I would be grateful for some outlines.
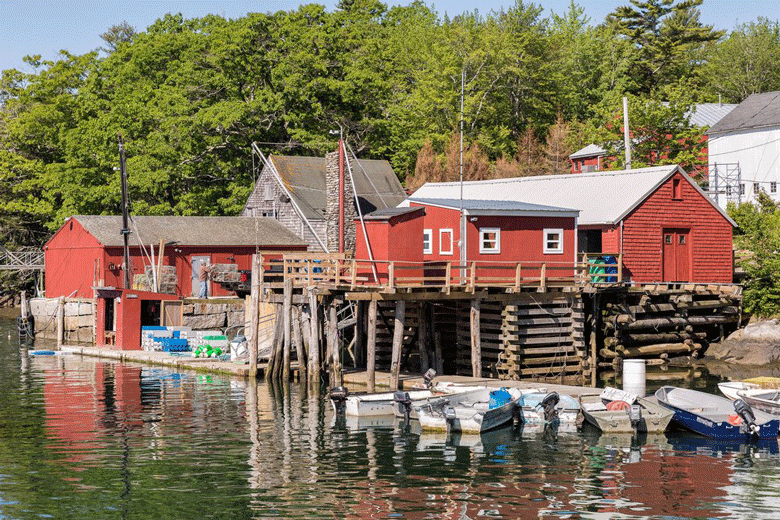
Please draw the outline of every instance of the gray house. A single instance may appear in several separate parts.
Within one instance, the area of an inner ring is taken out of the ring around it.
[[[338,154],[334,151],[325,157],[270,156],[263,165],[255,186],[242,211],[241,216],[261,216],[275,218],[309,245],[309,251],[338,252]],[[364,216],[378,209],[393,208],[407,197],[389,162],[382,160],[362,160],[350,162],[360,210]],[[349,169],[345,166],[345,247],[347,251],[354,250],[355,233],[354,219],[359,214],[350,180]]]

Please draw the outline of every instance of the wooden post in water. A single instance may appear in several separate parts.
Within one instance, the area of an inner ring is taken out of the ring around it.
[[[398,389],[400,374],[400,369],[403,341],[405,313],[405,300],[396,300],[393,337],[392,350],[391,371],[390,390],[394,391]]]
[[[372,299],[369,303],[368,314],[367,349],[367,392],[371,393],[375,392],[375,378],[376,348],[376,334],[377,312],[377,307],[378,303],[376,299]]]
[[[470,322],[471,336],[471,351],[472,377],[481,378],[482,374],[481,344],[480,321],[480,300],[475,298],[471,302]]]
[[[290,361],[292,337],[291,335],[292,317],[292,278],[289,276],[285,276],[284,285],[283,317],[284,321],[284,342],[282,374],[283,380],[287,381],[290,377]]]
[[[354,332],[355,342],[354,346],[355,362],[356,368],[365,366],[365,342],[364,325],[365,307],[364,302],[358,300],[355,304],[355,319]]]
[[[424,374],[431,366],[429,354],[429,334],[428,311],[428,306],[426,302],[422,301],[419,304],[419,317],[418,345],[419,351],[421,368],[421,372]]]
[[[64,330],[64,316],[65,298],[61,296],[58,300],[57,311],[57,347],[61,348],[64,342],[65,331]]]
[[[317,296],[312,287],[309,287],[310,326],[311,324],[308,372],[308,378],[311,385],[319,385],[320,379],[320,347],[321,343],[320,338],[320,330],[318,316],[319,309],[317,303]]]
[[[343,382],[338,341],[337,305],[335,300],[331,300],[329,308],[328,331],[327,337],[328,339],[329,361],[331,367],[332,381],[332,386],[342,386]]]
[[[300,307],[296,306],[293,309],[292,331],[293,335],[293,342],[295,346],[298,363],[298,371],[300,380],[305,379],[307,370],[305,353],[304,352],[301,331],[301,326],[302,328]]]
[[[257,372],[259,341],[259,306],[261,287],[259,278],[260,260],[259,255],[255,254],[252,257],[251,288],[250,297],[250,337],[248,342],[249,352],[249,372],[251,377],[257,377]]]

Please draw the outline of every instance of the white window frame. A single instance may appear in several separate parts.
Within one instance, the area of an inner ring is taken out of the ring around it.
[[[454,239],[453,229],[449,228],[444,228],[439,230],[439,255],[453,255],[454,247],[453,249]],[[449,250],[444,250],[444,244],[443,235],[447,233],[449,234]]]
[[[501,232],[501,228],[479,228],[479,250],[480,254],[500,254],[501,250],[500,242]],[[485,239],[485,235],[489,233],[495,233],[495,246],[491,247],[484,247]]]
[[[562,228],[545,228],[543,231],[543,254],[564,254],[564,237]],[[551,241],[547,238],[551,234],[558,234],[559,238],[558,241],[558,245],[555,247],[548,247],[548,242]]]
[[[433,247],[432,240],[433,236],[432,233],[432,229],[423,229],[423,254],[433,254]],[[427,237],[427,243],[425,242]]]

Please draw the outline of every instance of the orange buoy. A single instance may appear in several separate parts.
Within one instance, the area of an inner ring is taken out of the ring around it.
[[[728,422],[733,425],[736,426],[740,426],[738,425],[742,424],[742,419],[739,415],[735,414],[730,414],[728,417]]]
[[[626,410],[630,408],[629,403],[621,400],[610,401],[606,406],[607,410],[612,411]]]

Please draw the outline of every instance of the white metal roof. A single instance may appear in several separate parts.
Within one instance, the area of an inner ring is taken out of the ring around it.
[[[527,202],[562,208],[580,209],[579,225],[614,225],[619,222],[678,170],[705,199],[735,227],[734,221],[718,206],[714,203],[682,169],[675,165],[668,165],[640,169],[561,175],[552,175],[463,182],[463,199]],[[460,199],[460,182],[443,183],[426,183],[413,194],[410,199]],[[401,204],[409,206],[409,198]]]
[[[544,216],[577,216],[580,210],[547,206],[519,201],[507,200],[463,199],[462,204],[464,211],[468,214],[495,215],[506,214],[522,214]],[[460,209],[461,205],[460,199],[448,198],[419,198],[412,196],[408,200],[415,203],[452,209]]]
[[[571,159],[575,159],[585,157],[589,157],[602,156],[606,154],[606,150],[602,147],[596,144],[590,144],[568,156]]]

